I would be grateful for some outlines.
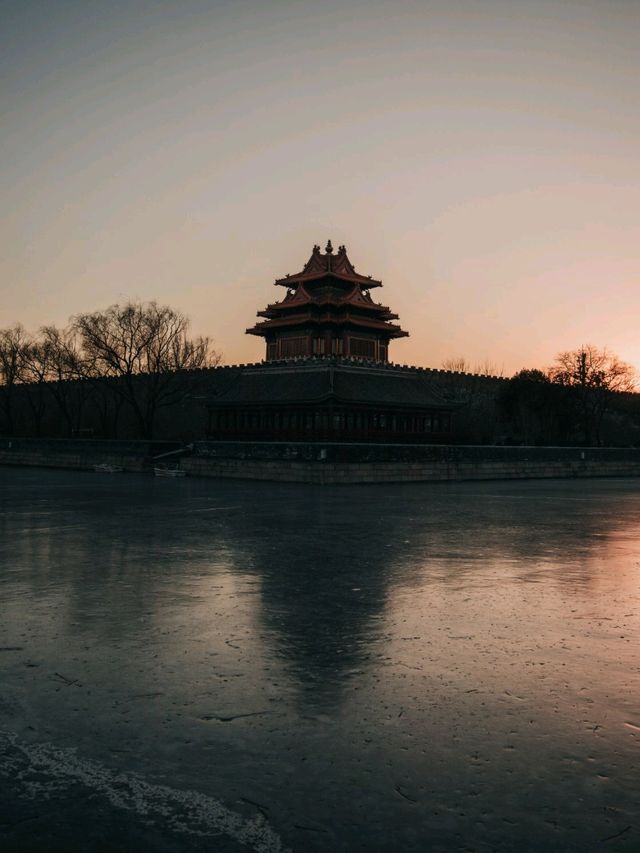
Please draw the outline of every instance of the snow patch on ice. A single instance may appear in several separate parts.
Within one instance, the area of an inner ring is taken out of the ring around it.
[[[115,807],[134,812],[144,818],[162,816],[172,830],[201,836],[223,834],[259,853],[289,853],[261,813],[251,820],[237,814],[215,799],[197,791],[176,789],[150,783],[132,773],[116,772],[97,762],[79,757],[74,749],[59,748],[49,743],[21,743],[13,732],[0,731],[0,753],[2,757],[3,772],[22,782],[25,790],[32,797],[45,798],[73,784],[79,783],[104,796]],[[29,778],[35,774],[44,774],[45,778]]]

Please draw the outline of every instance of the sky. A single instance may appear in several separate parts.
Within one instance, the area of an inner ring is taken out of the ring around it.
[[[263,339],[243,334],[266,304],[284,296],[273,279],[302,269],[315,243],[345,244],[357,271],[384,280],[375,296],[396,311],[411,337],[391,343],[390,356],[395,362],[435,367],[463,356],[470,365],[489,363],[507,375],[523,367],[548,367],[558,352],[589,343],[608,348],[640,370],[640,0],[154,0],[4,0],[0,5],[0,190],[0,329],[20,321],[30,330],[129,299],[156,300],[186,312],[194,333],[210,335],[228,364],[262,359]]]

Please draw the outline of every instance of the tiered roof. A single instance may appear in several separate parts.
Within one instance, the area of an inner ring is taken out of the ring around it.
[[[370,276],[364,276],[356,272],[355,268],[349,259],[344,245],[339,246],[337,254],[333,254],[334,250],[330,239],[325,249],[325,254],[321,254],[320,245],[314,245],[311,257],[301,272],[292,275],[288,275],[275,281],[275,285],[286,286],[294,289],[300,284],[323,278],[329,275],[335,278],[363,286],[368,289],[382,286],[382,282],[374,279]]]
[[[287,287],[287,294],[282,301],[271,303],[263,310],[256,313],[265,320],[246,330],[249,334],[264,336],[270,332],[307,324],[358,327],[380,332],[387,338],[403,337],[409,334],[391,321],[398,319],[398,315],[392,312],[389,307],[373,301],[369,292],[371,288],[382,286],[382,282],[356,272],[347,255],[345,246],[341,244],[336,255],[329,240],[323,255],[318,244],[314,246],[311,256],[301,272],[275,280],[275,285]]]

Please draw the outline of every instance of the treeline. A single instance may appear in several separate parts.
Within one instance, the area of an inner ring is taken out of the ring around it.
[[[182,403],[197,390],[201,369],[219,365],[221,358],[207,337],[190,337],[188,317],[173,309],[156,303],[127,302],[123,305],[113,305],[105,310],[73,316],[66,327],[44,326],[35,334],[28,333],[20,324],[0,330],[0,432],[6,435],[16,434],[73,436],[95,434],[108,438],[118,438],[123,422],[129,435],[153,439],[159,412]]]
[[[234,378],[230,373],[207,372],[222,361],[208,338],[190,336],[188,318],[169,307],[151,303],[130,302],[95,312],[75,315],[63,329],[48,325],[31,335],[20,325],[0,330],[0,434],[40,437],[161,438],[192,440],[206,435],[206,412],[202,399]],[[434,391],[454,406],[454,440],[473,444],[575,445],[597,446],[640,444],[640,395],[635,394],[635,370],[607,350],[588,345],[559,354],[549,369],[523,369],[507,380],[489,361],[472,370],[463,358],[443,364],[445,371],[433,374]]]
[[[636,394],[636,377],[634,368],[607,350],[589,344],[576,349],[559,353],[552,366],[545,369],[522,369],[510,378],[503,377],[503,371],[488,361],[475,366],[463,358],[450,359],[441,365],[447,372],[438,379],[439,389],[445,398],[455,403],[456,439],[464,443],[492,444],[592,446],[636,444],[640,442],[640,395]]]
[[[527,444],[581,444],[587,446],[599,446],[633,439],[636,435],[639,415],[637,397],[628,397],[635,389],[636,378],[634,368],[606,350],[590,345],[586,345],[574,350],[560,353],[552,366],[545,371],[537,369],[524,369],[515,374],[499,393],[498,403],[514,440]]]

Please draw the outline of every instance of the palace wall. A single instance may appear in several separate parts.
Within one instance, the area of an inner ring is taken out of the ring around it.
[[[66,417],[60,404],[60,385],[16,385],[12,391],[12,407],[13,430],[9,429],[6,407],[6,388],[0,387],[0,435],[53,438],[69,438],[74,437],[131,440],[144,438],[144,434],[130,404],[119,400],[113,389],[96,387],[87,382],[62,383]],[[417,373],[444,401],[454,403],[453,431],[454,441],[461,444],[558,443],[577,443],[569,436],[550,433],[540,440],[539,433],[523,434],[506,414],[502,396],[509,384],[509,379],[410,366],[388,365],[383,370]],[[153,439],[189,442],[206,438],[207,422],[206,400],[230,387],[245,368],[260,365],[233,365],[172,375],[173,397],[171,403],[158,409],[153,428]],[[611,411],[604,418],[601,442],[606,445],[627,446],[640,442],[640,395],[636,394],[616,395]],[[141,403],[146,399],[151,379],[145,375],[134,378]]]

